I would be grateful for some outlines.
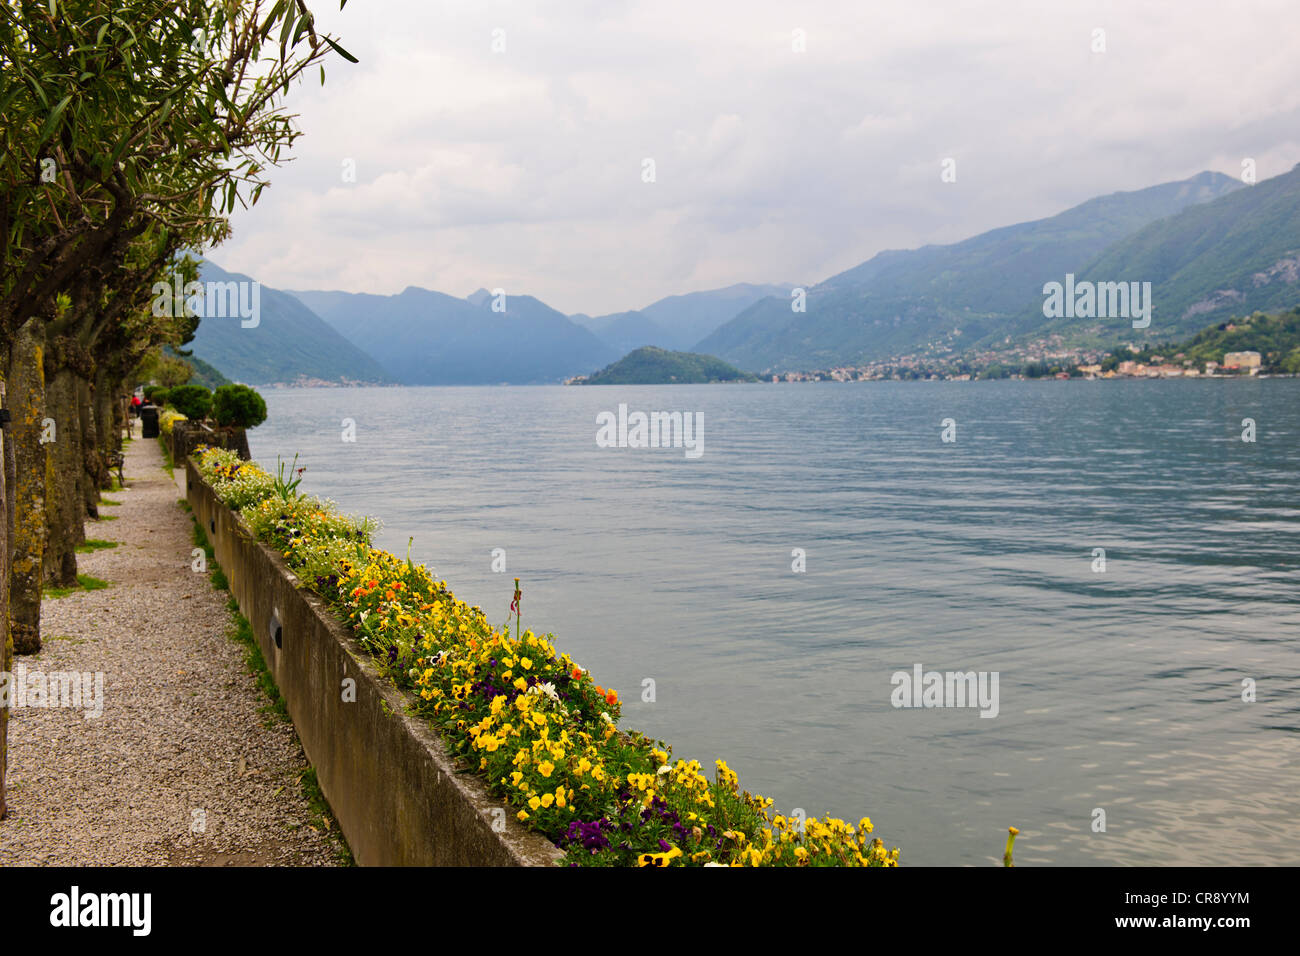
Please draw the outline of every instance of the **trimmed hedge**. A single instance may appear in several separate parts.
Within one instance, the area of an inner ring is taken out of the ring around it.
[[[212,406],[213,399],[211,391],[204,386],[187,384],[171,389],[168,396],[168,402],[187,419],[201,420],[207,417]]]
[[[213,393],[211,412],[213,419],[219,426],[253,428],[263,423],[268,415],[264,399],[251,387],[244,385],[225,385],[220,387]]]

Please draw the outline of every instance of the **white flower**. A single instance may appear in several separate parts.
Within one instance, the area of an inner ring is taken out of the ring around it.
[[[613,725],[613,721],[607,712],[602,711],[599,716],[601,720],[608,724]]]

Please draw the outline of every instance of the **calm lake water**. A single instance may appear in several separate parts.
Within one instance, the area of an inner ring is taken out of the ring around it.
[[[303,488],[384,520],[378,543],[402,555],[414,535],[413,555],[496,622],[505,622],[514,576],[522,577],[524,626],[555,633],[559,645],[625,700],[623,725],[669,741],[677,757],[728,760],[747,788],[774,798],[778,809],[873,818],[878,837],[901,848],[903,865],[987,865],[999,862],[1008,824],[1020,827],[1016,861],[1025,865],[1300,864],[1300,380],[893,383],[751,386],[266,389],[269,421],[250,434],[253,454],[267,469],[297,453],[307,468]],[[702,412],[704,455],[692,461],[679,449],[597,448],[596,415],[623,402],[632,410]],[[971,708],[894,709],[890,676],[920,663],[927,670],[999,672],[999,715],[988,720]],[[505,548],[507,573],[492,572],[492,549]],[[956,442],[940,442],[943,418],[956,420]],[[1258,441],[1241,441],[1243,418],[1256,420]],[[1256,680],[1256,702],[1242,702],[1243,679]],[[794,548],[806,551],[806,573],[792,572]],[[355,420],[356,442],[342,442],[343,419]],[[1105,548],[1105,573],[1094,572],[1093,548]],[[641,703],[644,680],[654,680],[655,702]],[[1092,832],[1096,808],[1105,810],[1105,832]]]

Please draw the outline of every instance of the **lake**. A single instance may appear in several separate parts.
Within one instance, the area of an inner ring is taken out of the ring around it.
[[[384,521],[376,543],[426,563],[461,596],[504,624],[515,576],[522,578],[524,626],[546,633],[625,701],[622,725],[670,742],[677,758],[726,759],[747,789],[772,797],[778,810],[871,819],[905,866],[998,864],[1009,824],[1021,828],[1015,855],[1020,865],[1300,864],[1300,547],[1300,380],[1245,380],[913,382],[726,386],[265,389],[269,420],[249,434],[254,458],[273,472],[278,455],[307,467],[302,488]],[[625,403],[630,410],[700,413],[704,452],[693,459],[680,448],[598,448],[596,416]],[[894,673],[924,670],[998,673],[998,715],[986,719],[976,707],[893,707]],[[1256,422],[1257,441],[1242,442],[1244,418]],[[941,441],[942,420],[953,419],[956,441]],[[505,573],[493,572],[493,549],[504,549]],[[1242,701],[1247,678],[1257,699]]]

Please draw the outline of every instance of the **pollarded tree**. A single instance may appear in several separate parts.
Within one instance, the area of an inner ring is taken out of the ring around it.
[[[125,281],[129,300],[138,286],[120,275],[138,241],[177,248],[202,248],[226,238],[228,214],[239,204],[253,204],[298,132],[281,104],[290,84],[338,45],[316,31],[304,0],[9,0],[0,7],[0,258],[0,345],[15,422],[6,444],[15,452],[15,480],[4,484],[4,510],[22,519],[8,522],[14,559],[9,607],[0,588],[0,617],[11,618],[27,649],[39,649],[40,574],[44,556],[46,445],[39,441],[47,422],[68,416],[66,388],[55,397],[55,416],[47,414],[45,388],[47,330],[58,345],[51,371],[97,362],[99,356],[122,356],[100,345],[130,310],[129,301],[113,314],[102,307]]]
[[[299,134],[281,101],[291,82],[337,47],[332,39],[316,34],[305,2],[169,0],[68,0],[55,4],[21,0],[0,8],[0,101],[6,117],[0,141],[0,332],[10,369],[39,360],[36,354],[14,354],[18,342],[38,350],[50,373],[28,397],[40,420],[64,421],[67,440],[98,431],[66,427],[86,394],[99,338],[120,316],[101,301],[123,281],[121,272],[139,242],[168,251],[218,242],[228,233],[226,217],[238,203],[253,204],[267,182],[266,174]],[[45,473],[42,445],[20,456],[19,491]],[[53,523],[61,529],[74,517],[64,503],[70,494],[62,481],[54,489]],[[76,569],[66,558],[68,534],[59,535],[65,553],[49,564],[63,578]],[[15,337],[26,323],[35,323],[46,333]],[[67,307],[56,308],[56,296],[67,294]],[[52,386],[50,408],[42,389]],[[33,440],[28,430],[18,440]]]
[[[117,0],[109,5],[100,0],[18,0],[0,7],[0,100],[6,120],[0,132],[0,336],[8,336],[39,311],[81,271],[121,256],[123,239],[128,242],[153,222],[181,234],[187,246],[198,248],[226,237],[226,215],[240,203],[255,204],[269,173],[300,133],[281,104],[290,84],[338,46],[332,38],[316,34],[304,0]]]

